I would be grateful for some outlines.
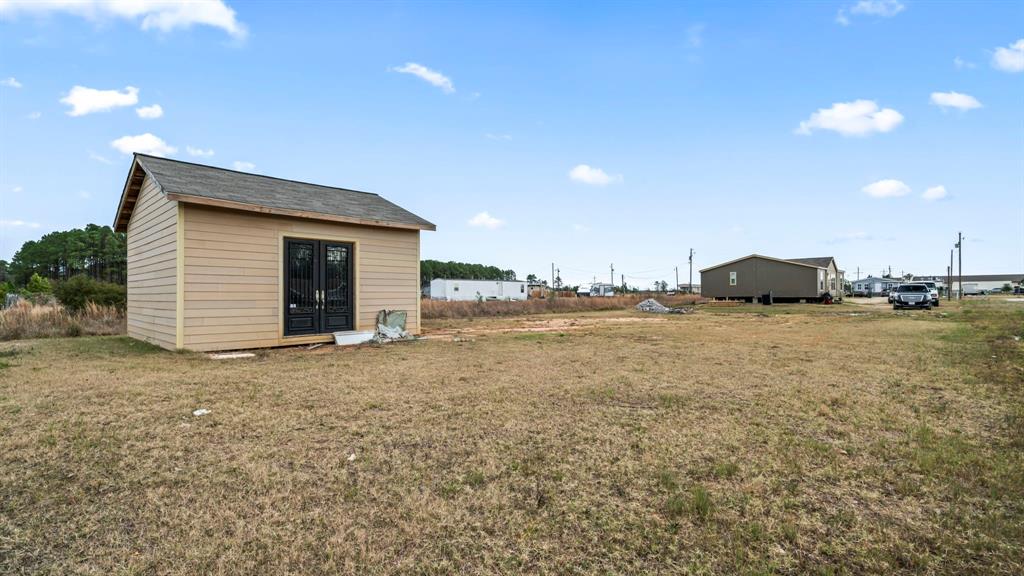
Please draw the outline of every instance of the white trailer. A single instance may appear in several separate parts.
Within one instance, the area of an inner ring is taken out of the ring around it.
[[[527,285],[526,281],[499,281],[455,279],[433,279],[430,284],[430,300],[463,301],[525,300],[528,296]]]

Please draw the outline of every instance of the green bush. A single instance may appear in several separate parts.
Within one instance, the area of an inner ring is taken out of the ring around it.
[[[14,286],[9,282],[0,282],[0,307],[3,307],[4,302],[7,294],[14,291]]]
[[[98,281],[83,275],[79,275],[63,282],[58,283],[54,291],[59,302],[67,309],[73,311],[80,311],[90,302],[100,305],[124,307],[126,298],[126,288],[118,284]]]
[[[46,278],[42,277],[37,273],[33,273],[28,282],[24,291],[30,295],[44,294],[48,294],[52,292],[51,282]]]

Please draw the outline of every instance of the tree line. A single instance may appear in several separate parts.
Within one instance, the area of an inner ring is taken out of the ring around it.
[[[447,278],[458,279],[507,281],[516,280],[516,274],[514,270],[504,270],[495,266],[450,261],[446,262],[430,259],[421,261],[420,267],[421,273],[421,281],[424,285],[436,278]]]
[[[25,242],[8,263],[0,259],[0,282],[10,282],[13,286],[25,287],[34,274],[51,281],[64,281],[76,276],[85,276],[95,280],[120,284],[126,283],[127,267],[126,234],[113,231],[109,226],[90,224],[84,228],[47,233],[38,240]]]

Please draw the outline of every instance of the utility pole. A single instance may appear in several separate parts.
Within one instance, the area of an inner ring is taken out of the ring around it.
[[[675,273],[675,285],[673,289],[673,291],[677,291],[679,288],[679,282],[678,267],[677,265],[674,269]]]
[[[554,289],[555,285],[554,281],[556,276],[555,275],[555,265],[552,261],[551,267],[552,271],[551,278],[551,286],[552,290]]]
[[[953,268],[953,248],[950,251],[950,263],[947,269],[948,270],[947,281],[947,300],[951,300],[952,296],[953,284],[952,276]]]
[[[962,244],[963,238],[961,232],[958,232],[958,241],[956,245],[958,258],[958,282],[959,298],[962,299],[963,297],[962,266]]]
[[[858,265],[857,270],[857,279],[859,282],[860,276],[860,270]]]
[[[626,291],[626,284],[624,278],[624,274],[620,274],[620,275],[623,291],[624,294]]]
[[[694,250],[690,247],[689,256],[689,292],[692,296],[693,292],[692,271]]]
[[[614,263],[610,264],[610,284],[614,285]]]

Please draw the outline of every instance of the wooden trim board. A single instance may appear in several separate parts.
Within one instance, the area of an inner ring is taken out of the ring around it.
[[[378,220],[371,220],[328,214],[292,209],[277,208],[198,196],[173,193],[167,193],[167,198],[174,201],[266,214],[295,217],[299,218],[387,228],[395,228],[413,230],[436,230],[436,226],[400,223]]]

